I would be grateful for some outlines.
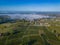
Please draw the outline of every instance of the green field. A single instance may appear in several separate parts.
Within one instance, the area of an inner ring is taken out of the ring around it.
[[[48,22],[51,26],[47,27],[47,26],[34,26],[31,23],[28,22],[21,22],[21,21],[15,22],[15,23],[3,23],[3,24],[0,24],[0,34],[3,34],[0,36],[0,45],[60,45],[60,36],[58,36],[58,34],[60,34],[60,26],[56,26],[56,24],[60,24],[60,22],[57,22],[55,21],[53,22],[53,21],[47,20],[46,22]],[[56,36],[57,35],[57,36]]]

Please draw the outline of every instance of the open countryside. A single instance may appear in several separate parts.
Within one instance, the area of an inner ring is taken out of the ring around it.
[[[41,16],[39,18],[36,18],[34,16],[32,17],[33,19],[31,19],[31,16],[29,16],[29,18],[27,18],[28,16],[22,18],[12,18],[11,15],[10,16],[9,15],[4,15],[2,14],[0,15],[0,45],[60,45],[60,17],[59,17],[59,14],[58,15],[54,15],[52,14],[52,15],[49,14],[48,17],[45,17],[45,16],[41,18],[40,18]],[[43,14],[39,14],[39,15],[43,15],[44,13]],[[23,15],[27,15],[23,13]],[[33,15],[36,15],[36,14],[33,14]],[[16,17],[19,17],[19,16],[16,16]],[[30,14],[27,14],[30,15]],[[45,15],[46,15],[46,14]],[[53,16],[52,15],[53,15]]]

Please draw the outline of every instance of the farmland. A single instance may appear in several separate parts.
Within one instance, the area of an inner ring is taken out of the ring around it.
[[[30,23],[29,21],[24,21],[23,19],[22,21],[19,20],[19,21],[13,22],[12,24],[11,22],[4,23],[0,24],[0,45],[60,45],[60,25],[59,24],[60,24],[60,21],[55,21],[58,20],[58,18],[55,19],[52,18],[52,19],[47,19],[47,20],[46,19],[41,19],[41,20],[44,20],[44,23],[46,23],[47,22],[50,26],[36,26],[36,25],[34,25],[36,23],[32,22]],[[41,21],[39,21],[39,24]],[[37,24],[37,23],[36,24]]]

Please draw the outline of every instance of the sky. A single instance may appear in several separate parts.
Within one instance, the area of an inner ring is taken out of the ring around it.
[[[60,11],[60,0],[0,0],[0,11]]]

